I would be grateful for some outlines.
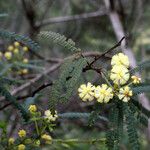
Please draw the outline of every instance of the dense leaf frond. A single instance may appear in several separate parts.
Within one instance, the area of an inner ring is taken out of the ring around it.
[[[130,144],[132,150],[140,150],[140,147],[138,139],[138,134],[136,129],[137,127],[137,122],[132,111],[130,109],[128,105],[129,104],[124,104],[124,113],[126,118],[127,128],[128,135]]]
[[[29,117],[29,115],[22,105],[19,104],[14,96],[12,96],[9,92],[4,86],[0,86],[0,94],[5,97],[5,99],[13,104],[15,108],[17,108],[20,112],[22,116],[25,121],[28,121]]]
[[[34,50],[38,50],[40,48],[39,45],[28,37],[23,35],[19,35],[13,32],[6,31],[1,29],[0,32],[0,38],[5,39],[9,39],[15,41],[17,41],[29,47],[30,49]]]
[[[50,31],[43,31],[37,36],[39,36],[39,40],[42,39],[44,39],[50,42],[50,41],[54,42],[54,43],[59,45],[70,51],[75,52],[79,52],[80,50],[80,49],[75,47],[75,43],[70,39],[67,39],[65,36],[58,33],[57,33]]]
[[[54,83],[51,90],[50,99],[49,104],[52,111],[54,110],[55,106],[58,102],[67,102],[72,95],[77,85],[81,75],[83,69],[86,63],[86,62],[85,58],[79,57],[81,58],[71,58],[65,61],[61,68],[61,73],[59,78]]]

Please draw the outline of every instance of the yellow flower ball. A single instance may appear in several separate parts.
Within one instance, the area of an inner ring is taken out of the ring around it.
[[[25,150],[25,148],[26,148],[24,144],[19,144],[18,146],[18,150]]]
[[[15,47],[19,47],[20,45],[20,43],[16,41],[17,42],[14,42]]]
[[[128,86],[124,86],[126,87],[120,88],[118,96],[118,98],[124,102],[128,102],[130,99],[130,98],[133,94],[133,93],[130,87]]]
[[[20,138],[22,138],[26,136],[26,131],[22,129],[23,130],[19,130],[18,134]]]
[[[19,53],[19,49],[15,48],[13,51],[14,54],[18,54]]]
[[[126,83],[128,82],[126,81],[128,81],[130,76],[129,72],[127,68],[123,66],[117,66],[115,65],[112,69],[111,71],[110,78],[114,83],[118,85],[122,85]]]
[[[96,97],[98,102],[103,103],[108,103],[110,100],[111,99],[113,98],[113,91],[111,87],[107,87],[109,86],[105,84],[100,85],[102,86],[97,86],[95,89],[95,97]]]
[[[14,49],[15,48],[11,45],[9,46],[8,47],[8,51],[13,51]]]
[[[35,143],[35,144],[37,147],[40,146],[41,143],[40,140],[36,140]]]
[[[15,139],[13,138],[9,138],[8,142],[10,146],[11,145],[14,144]]]
[[[29,61],[27,58],[24,58],[23,61],[23,63],[27,64]]]
[[[37,109],[36,105],[30,105],[28,109],[30,112],[31,113],[38,111],[37,110]]]
[[[24,53],[25,52],[29,51],[28,47],[24,46],[23,49]]]
[[[23,75],[28,74],[28,69],[23,69],[22,72]]]
[[[136,76],[131,76],[131,77],[133,84],[139,84],[141,82],[141,78],[140,78]]]
[[[52,137],[50,135],[44,134],[40,137],[45,141],[46,144],[51,144],[52,142]]]
[[[4,55],[7,60],[10,60],[12,57],[12,53],[10,52],[5,52]]]
[[[56,110],[54,115],[53,116],[50,110],[46,110],[44,113],[45,116],[44,117],[46,120],[50,122],[51,121],[56,121],[57,117],[58,118],[57,112]]]
[[[120,53],[118,54],[117,54],[112,57],[111,64],[112,66],[117,65],[117,66],[122,65],[128,68],[129,66],[129,60],[127,56],[128,55],[122,54],[124,53]]]
[[[79,97],[84,101],[92,101],[94,98],[94,94],[95,86],[93,86],[89,81],[86,86],[86,84],[82,84],[79,88],[78,90],[79,94]]]

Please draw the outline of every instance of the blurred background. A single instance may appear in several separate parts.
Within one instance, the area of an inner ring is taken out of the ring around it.
[[[59,67],[63,59],[71,54],[69,51],[46,40],[39,40],[37,35],[42,31],[51,31],[59,33],[74,41],[77,47],[81,48],[85,56],[94,56],[107,50],[117,43],[122,37],[126,37],[121,46],[117,48],[118,51],[122,51],[128,55],[130,59],[132,68],[142,61],[149,59],[150,55],[150,1],[148,0],[0,0],[0,28],[12,32],[30,37],[34,41],[39,42],[40,48],[36,51],[30,51],[26,54],[20,54],[21,59],[28,58],[30,65],[24,66],[20,62],[20,58],[14,57],[18,69],[15,74],[10,66],[11,62],[5,61],[1,63],[1,75],[5,75],[9,77],[17,79],[20,82],[15,86],[9,87],[13,95],[15,95],[21,103],[27,106],[32,103],[36,103],[40,110],[46,110],[50,92],[50,86],[42,90],[37,94],[32,95],[36,90],[36,89],[44,84],[48,84],[59,76]],[[107,126],[107,122],[103,121],[98,121],[92,126],[88,126],[88,119],[74,119],[70,120],[66,119],[60,119],[54,132],[52,137],[67,138],[92,138],[104,137]],[[6,102],[1,97],[0,110],[1,110],[0,117],[8,123],[7,127],[9,136],[16,135],[16,131],[21,127],[19,114]],[[59,113],[72,112],[92,112],[94,108],[94,104],[92,103],[86,104],[79,100],[76,90],[67,104],[59,105],[57,107]],[[102,143],[92,145],[86,144],[74,144],[70,145],[66,144],[58,145],[53,145],[50,149],[95,150],[107,149]],[[150,130],[141,127],[139,131],[140,135],[140,140],[143,150],[150,150]],[[82,82],[92,81],[96,83],[100,82],[98,75],[89,70],[88,73],[84,73],[83,76]],[[14,40],[4,40],[0,39],[0,50],[4,53],[9,46],[13,44]],[[150,110],[149,99],[149,94],[142,96],[142,104]],[[149,68],[141,72],[142,80],[149,82]],[[128,141],[126,133],[122,142],[122,150],[128,150],[129,148],[125,146]],[[28,68],[28,73],[18,74],[20,67]],[[106,116],[107,114],[107,108],[101,108],[101,115]],[[108,61],[100,62],[100,65],[105,65],[109,60]]]

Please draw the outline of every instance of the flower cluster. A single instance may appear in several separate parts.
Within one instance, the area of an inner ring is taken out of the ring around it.
[[[28,108],[28,110],[31,116],[31,123],[32,121],[35,125],[36,134],[35,138],[31,137],[28,136],[26,130],[22,129],[21,128],[18,132],[18,137],[19,138],[15,139],[12,137],[11,136],[8,140],[8,145],[10,148],[14,148],[18,150],[24,150],[28,148],[28,146],[39,147],[41,145],[47,144],[51,144],[53,139],[52,138],[48,133],[47,135],[47,131],[48,129],[50,133],[53,129],[54,125],[54,121],[58,118],[57,111],[55,111],[55,114],[51,114],[53,113],[49,110],[44,111],[44,115],[40,115],[42,114],[38,109],[36,105],[30,105]]]
[[[19,63],[28,64],[29,61],[27,57],[28,57],[28,56],[27,52],[29,51],[28,47],[24,46],[20,43],[16,41],[13,44],[9,45],[5,51],[4,52],[0,51],[0,60],[8,63]],[[28,74],[29,70],[27,68],[23,67],[14,67],[15,65],[13,67],[9,69],[9,71],[13,71],[13,73],[15,72],[20,75],[24,75]]]
[[[103,76],[107,83],[108,84],[104,84],[96,86],[95,86],[88,82],[86,86],[86,84],[83,84],[78,88],[79,96],[83,101],[91,101],[95,99],[100,103],[107,103],[115,96],[117,97],[124,102],[128,102],[132,96],[133,94],[132,90],[130,86],[132,84],[138,84],[141,82],[141,78],[140,78],[136,76],[131,76],[130,78],[129,68],[128,70],[130,63],[129,65],[129,60],[127,56],[126,55],[122,53],[117,53],[119,54],[114,55],[111,60],[111,66],[112,66],[108,79],[107,78],[103,72],[102,73]]]

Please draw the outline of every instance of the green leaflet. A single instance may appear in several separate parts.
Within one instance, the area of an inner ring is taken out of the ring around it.
[[[54,42],[54,43],[59,45],[70,51],[75,52],[77,52],[82,51],[80,49],[75,47],[75,43],[70,39],[68,39],[63,35],[59,35],[61,34],[50,31],[43,31],[41,32],[40,32],[38,36],[39,40],[42,39],[47,40],[49,43],[50,41]]]
[[[147,92],[150,92],[150,83],[146,84],[148,83],[142,83],[132,88],[134,94],[139,94]]]
[[[19,104],[14,96],[13,97],[5,87],[1,85],[0,88],[0,94],[5,97],[7,101],[11,102],[14,106],[15,107],[19,110],[22,116],[25,121],[28,121],[29,117],[29,115],[26,111],[24,107]]]
[[[61,72],[59,77],[54,83],[51,89],[50,99],[49,102],[49,106],[52,112],[53,111],[54,111],[56,104],[59,102],[63,103],[69,101],[69,99],[72,95],[74,91],[78,91],[77,90],[76,88],[82,72],[83,67],[85,66],[86,62],[85,58],[79,57],[81,58],[73,58],[67,59],[64,63],[61,68]]]
[[[87,113],[77,112],[71,112],[67,113],[59,114],[57,115],[61,118],[74,119],[75,119],[82,118],[80,119],[85,118],[86,119],[90,117],[91,113]],[[100,120],[108,122],[108,119],[104,117],[99,115],[97,119],[98,120]]]
[[[119,115],[119,111],[118,109],[115,105],[111,107],[109,111],[109,128],[106,134],[106,144],[108,148],[108,150],[119,150],[119,140],[118,127],[118,123],[119,119],[118,121]]]
[[[128,135],[131,149],[134,150],[140,150],[140,145],[138,139],[138,134],[136,128],[137,130],[137,122],[132,111],[131,111],[129,106],[127,105],[129,104],[124,103],[123,105],[124,109],[124,113],[126,118],[127,128]]]
[[[145,108],[137,101],[133,99],[132,98],[132,102],[135,107],[136,107],[137,111],[141,111],[139,112],[142,113],[147,117],[149,118],[150,116],[150,111]]]
[[[34,50],[38,50],[40,48],[39,45],[28,37],[21,35],[19,35],[13,32],[6,31],[2,29],[0,31],[0,37],[4,39],[16,40],[17,41],[22,43],[27,46],[31,49]]]
[[[131,72],[132,74],[136,72],[143,70],[142,69],[150,67],[150,61],[148,60],[143,62],[142,62],[136,67],[130,70],[130,74]]]

